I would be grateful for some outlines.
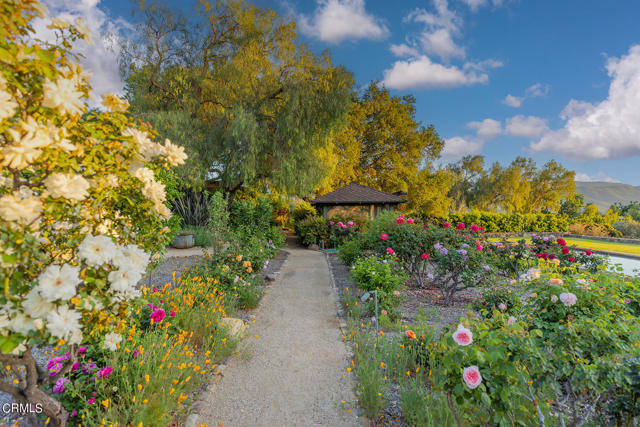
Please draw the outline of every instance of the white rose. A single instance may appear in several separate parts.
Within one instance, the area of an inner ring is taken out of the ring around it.
[[[18,195],[10,194],[0,197],[0,216],[7,221],[14,221],[26,224],[30,223],[38,217],[42,211],[42,201],[37,197],[33,197],[20,198]]]
[[[47,330],[55,337],[67,340],[74,336],[76,336],[80,330],[80,325],[79,321],[81,317],[80,313],[68,308],[67,306],[60,306],[56,310],[51,312],[47,317]]]
[[[47,79],[43,85],[44,97],[42,105],[49,108],[56,109],[62,114],[79,115],[84,111],[85,105],[81,98],[83,96],[81,92],[77,91],[76,86],[76,81],[58,77],[55,83]]]
[[[76,295],[76,287],[81,281],[79,277],[80,267],[75,267],[65,264],[63,266],[53,265],[49,265],[45,271],[38,277],[38,291],[42,297],[50,301],[54,301],[59,299],[64,300],[68,300]]]
[[[44,182],[47,189],[51,194],[51,196],[56,198],[60,197],[76,201],[84,200],[88,196],[89,182],[81,175],[75,174],[53,173],[46,178]]]
[[[106,263],[110,263],[118,254],[118,249],[116,245],[110,237],[101,235],[97,236],[87,235],[83,241],[78,247],[78,255],[82,258],[90,265],[96,267],[100,266]]]

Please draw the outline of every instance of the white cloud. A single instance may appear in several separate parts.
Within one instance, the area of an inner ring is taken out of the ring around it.
[[[408,21],[423,23],[425,26],[418,38],[419,43],[426,55],[437,56],[444,60],[448,60],[451,58],[465,58],[465,49],[453,40],[461,35],[462,19],[454,12],[449,9],[447,0],[433,0],[435,11],[432,13],[424,9],[416,9],[409,14],[406,19]]]
[[[510,94],[508,94],[502,102],[507,105],[512,107],[517,108],[521,106],[523,101],[523,97],[517,97]]]
[[[596,104],[591,104],[581,101],[571,100],[560,116],[567,121],[563,128],[558,130],[550,130],[543,135],[539,141],[531,144],[533,151],[550,151],[585,160],[618,158],[640,155],[640,45],[635,45],[629,48],[628,54],[621,57],[608,59],[606,66],[611,81],[607,98]]]
[[[519,97],[509,94],[503,99],[502,103],[507,105],[511,107],[517,108],[521,106],[526,99],[531,98],[546,96],[548,94],[550,87],[549,85],[540,83],[536,83],[525,90],[524,95]]]
[[[394,89],[401,89],[417,88],[426,89],[452,87],[482,83],[485,84],[489,81],[487,73],[480,73],[473,71],[467,72],[455,66],[447,66],[433,62],[426,56],[422,56],[417,58],[413,58],[406,61],[396,61],[391,68],[383,72],[384,76],[383,84],[387,87]]]
[[[123,34],[133,30],[132,25],[126,21],[119,19],[114,20],[98,7],[100,0],[43,0],[49,10],[49,18],[45,19],[38,18],[32,23],[37,36],[41,40],[54,42],[56,38],[55,33],[50,29],[46,28],[51,18],[57,17],[72,21],[76,18],[80,17],[84,19],[91,31],[92,44],[88,44],[83,41],[78,41],[73,45],[74,52],[84,55],[80,60],[81,65],[91,74],[91,83],[94,94],[99,95],[107,93],[123,94],[124,83],[120,76],[118,61],[122,45],[121,38]]]
[[[476,138],[466,137],[451,137],[453,138],[446,139],[444,147],[442,151],[443,156],[451,160],[456,160],[466,155],[477,154],[481,151],[484,141]]]
[[[488,118],[482,121],[473,121],[468,123],[467,126],[468,128],[476,130],[476,135],[484,140],[494,139],[502,133],[502,127],[501,122],[496,120]]]
[[[370,14],[365,9],[364,0],[318,0],[318,6],[311,16],[299,15],[297,20],[301,31],[306,34],[328,42],[337,44],[345,40],[371,39],[375,40],[385,38],[390,32],[381,20]]]
[[[601,171],[591,176],[585,173],[575,173],[575,181],[580,182],[603,182],[620,183],[621,181],[614,179]]]
[[[505,129],[505,133],[512,136],[526,138],[533,138],[538,137],[548,130],[546,120],[535,116],[528,116],[518,115],[506,120]]]
[[[416,49],[406,44],[400,44],[398,45],[392,44],[390,48],[391,52],[396,56],[401,57],[414,57],[419,56],[419,51]]]
[[[503,4],[504,0],[494,0],[490,2],[486,0],[460,0],[461,2],[466,4],[471,10],[472,12],[476,12],[482,7],[490,3],[492,3],[495,7],[499,7]]]

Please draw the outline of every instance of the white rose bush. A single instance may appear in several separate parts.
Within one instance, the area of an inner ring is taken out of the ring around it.
[[[66,423],[67,414],[59,402],[44,392],[44,388],[58,382],[76,361],[78,346],[89,344],[110,350],[118,349],[128,311],[128,302],[137,295],[136,285],[145,272],[152,253],[158,252],[167,244],[170,231],[166,224],[170,215],[164,187],[157,174],[186,160],[184,149],[166,140],[163,144],[153,141],[154,134],[150,125],[134,122],[126,112],[129,103],[114,95],[103,96],[103,104],[108,111],[88,110],[87,101],[91,95],[88,78],[71,50],[72,43],[79,39],[89,40],[88,29],[81,20],[72,24],[55,18],[50,25],[57,33],[57,44],[35,40],[30,23],[35,17],[46,17],[46,8],[36,0],[0,0],[0,274],[3,292],[0,296],[0,359],[18,378],[0,381],[0,390],[9,393],[19,402],[40,403],[46,414],[59,424]],[[54,375],[39,369],[32,354],[33,345],[69,345],[69,354]]]

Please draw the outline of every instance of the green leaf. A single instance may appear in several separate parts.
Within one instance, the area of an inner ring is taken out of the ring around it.
[[[42,61],[50,63],[54,61],[54,53],[48,50],[40,49],[36,50],[36,54]]]

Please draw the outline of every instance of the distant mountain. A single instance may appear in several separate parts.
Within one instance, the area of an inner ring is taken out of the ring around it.
[[[640,201],[640,186],[634,186],[620,183],[602,182],[576,182],[576,191],[584,195],[585,203],[593,203],[597,205],[601,212],[605,212],[613,203],[617,202],[628,203],[631,201]]]

